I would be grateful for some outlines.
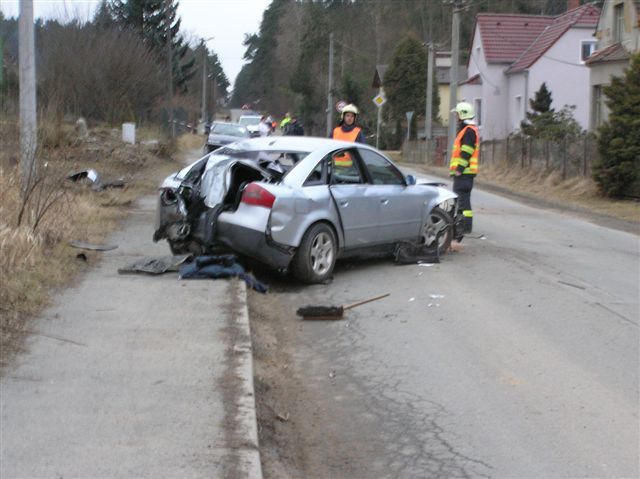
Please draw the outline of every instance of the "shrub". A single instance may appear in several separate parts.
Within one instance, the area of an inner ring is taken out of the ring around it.
[[[614,197],[630,194],[632,186],[639,181],[640,161],[640,54],[635,54],[632,58],[630,66],[625,72],[624,77],[613,77],[610,85],[604,88],[604,93],[607,98],[606,104],[610,110],[609,120],[599,128],[598,148],[600,153],[598,162],[593,165],[593,177],[603,195]]]

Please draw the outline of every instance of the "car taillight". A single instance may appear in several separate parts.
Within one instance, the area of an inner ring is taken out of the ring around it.
[[[241,202],[247,204],[264,207],[270,209],[275,201],[276,197],[267,190],[255,183],[250,183],[243,191]]]

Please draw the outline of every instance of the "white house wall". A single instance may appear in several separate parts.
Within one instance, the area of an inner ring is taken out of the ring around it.
[[[507,108],[508,114],[507,121],[509,134],[515,132],[521,129],[521,123],[524,119],[528,106],[528,98],[531,98],[531,92],[527,92],[526,75],[523,71],[522,73],[514,74],[507,76],[508,82],[508,104]]]
[[[507,133],[506,113],[507,109],[506,95],[507,83],[504,72],[508,65],[504,64],[487,64],[483,51],[479,27],[477,28],[474,37],[470,53],[471,57],[468,63],[468,78],[480,73],[482,85],[462,85],[458,91],[458,98],[466,100],[473,104],[476,98],[482,97],[482,124],[480,130],[483,140],[501,139],[505,137]]]
[[[545,81],[552,97],[552,107],[557,111],[561,110],[565,105],[575,105],[574,117],[583,129],[587,129],[589,124],[589,112],[590,108],[589,99],[589,68],[580,61],[581,47],[581,41],[594,40],[593,29],[575,28],[564,34],[535,64],[530,67],[528,92],[531,99]]]

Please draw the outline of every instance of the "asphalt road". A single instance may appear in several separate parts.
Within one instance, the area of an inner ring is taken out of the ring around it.
[[[292,281],[275,284],[268,298],[252,297],[252,310],[270,311],[289,327],[285,345],[293,363],[285,375],[296,377],[297,401],[307,401],[298,416],[278,428],[288,428],[297,437],[306,477],[496,477],[500,478],[639,477],[639,246],[638,236],[598,226],[571,216],[527,206],[498,196],[475,190],[473,196],[477,239],[465,238],[463,252],[447,254],[440,264],[397,266],[388,260],[340,263],[332,284],[298,288]],[[307,304],[344,304],[388,292],[391,297],[347,311],[345,321],[304,322],[294,317],[295,308]],[[288,404],[295,413],[294,398]]]

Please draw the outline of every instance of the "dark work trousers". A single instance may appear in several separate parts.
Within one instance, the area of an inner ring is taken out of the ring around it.
[[[462,174],[462,175],[453,177],[453,191],[459,196],[459,209],[463,216],[462,223],[462,233],[472,233],[473,213],[470,199],[475,175]]]

